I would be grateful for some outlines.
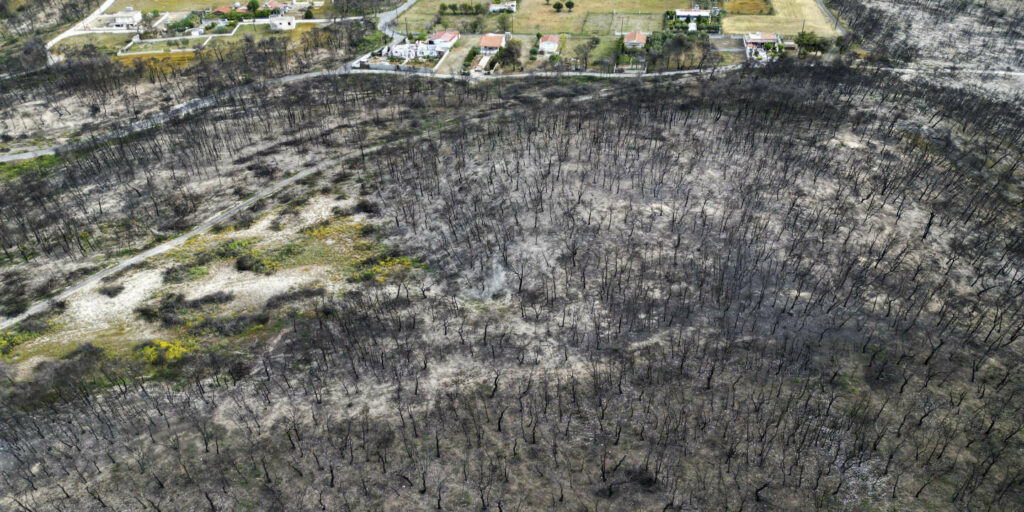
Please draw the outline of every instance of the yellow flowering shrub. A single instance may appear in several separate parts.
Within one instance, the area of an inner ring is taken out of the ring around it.
[[[192,350],[190,348],[178,341],[155,340],[141,345],[141,356],[142,360],[149,364],[155,365],[175,363],[180,360]]]

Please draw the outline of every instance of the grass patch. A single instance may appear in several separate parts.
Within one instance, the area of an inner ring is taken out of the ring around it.
[[[162,71],[171,71],[184,68],[191,64],[195,55],[191,52],[174,52],[176,53],[160,54],[126,55],[112,57],[113,60],[121,63],[127,66],[134,66],[137,61],[139,62],[150,61],[147,63]]]
[[[222,47],[239,44],[245,41],[247,36],[252,37],[255,42],[269,38],[281,38],[288,39],[291,44],[298,42],[307,33],[319,28],[316,24],[307,23],[303,24],[297,24],[294,30],[283,32],[277,32],[270,30],[270,25],[241,25],[233,35],[225,37],[215,37],[208,43],[207,48],[217,47],[218,45]]]
[[[12,162],[0,163],[0,182],[10,180],[29,173],[45,174],[51,172],[61,161],[60,157],[53,155],[44,155],[35,158]]]
[[[252,253],[256,239],[232,239],[213,245],[200,238],[196,238],[186,242],[183,247],[172,252],[169,256],[172,260],[178,262],[165,270],[163,276],[163,283],[168,284],[179,283],[194,280],[207,274],[209,264],[215,261],[237,258]]]
[[[169,52],[173,50],[192,49],[197,46],[202,45],[207,38],[206,36],[192,38],[145,42],[145,41],[134,44],[131,48],[129,48],[126,54],[146,52]]]
[[[4,331],[0,331],[0,355],[5,356],[10,356],[14,353],[16,348],[23,344],[38,338],[51,331],[56,327],[55,317],[61,312],[62,307],[55,307],[55,310],[46,315],[39,315],[28,318],[21,322],[13,329]]]
[[[98,52],[111,55],[116,53],[131,41],[133,34],[108,34],[98,33],[92,34],[78,35],[62,40],[54,47],[53,52],[58,54],[75,53],[90,46],[94,47]]]

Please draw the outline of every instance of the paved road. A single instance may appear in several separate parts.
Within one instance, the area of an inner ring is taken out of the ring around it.
[[[401,43],[405,36],[401,33],[391,27],[391,22],[415,4],[417,0],[409,0],[395,9],[378,14],[379,21],[377,26],[379,30],[383,32],[392,38],[391,45]]]

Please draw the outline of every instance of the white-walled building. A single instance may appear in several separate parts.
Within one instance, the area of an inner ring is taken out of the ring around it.
[[[561,41],[561,35],[546,35],[541,38],[538,46],[539,52],[548,55],[554,54],[558,53],[559,46]]]
[[[142,11],[137,11],[129,9],[112,14],[108,14],[97,17],[98,22],[95,26],[101,26],[119,29],[135,29],[142,23],[143,15]]]
[[[270,18],[270,31],[278,31],[293,30],[295,27],[295,18],[292,16],[276,16]]]
[[[684,19],[689,18],[693,19],[702,18],[708,18],[712,15],[711,10],[699,9],[676,9],[675,14],[677,19]]]
[[[394,45],[388,48],[385,52],[390,57],[402,59],[435,58],[445,51],[434,45],[421,42],[410,43]]]
[[[489,13],[497,13],[504,12],[515,13],[517,9],[517,2],[513,0],[505,2],[491,4],[489,7]]]

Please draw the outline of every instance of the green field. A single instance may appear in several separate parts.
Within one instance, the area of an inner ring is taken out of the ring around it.
[[[63,40],[56,44],[53,50],[54,53],[59,54],[69,53],[83,48],[90,45],[94,46],[100,53],[114,54],[125,46],[131,41],[133,34],[89,34],[74,36]]]
[[[274,37],[286,37],[292,42],[298,41],[304,34],[318,28],[319,25],[308,23],[296,24],[296,28],[290,31],[278,32],[271,31],[268,25],[242,25],[232,36],[222,37],[214,37],[207,46],[212,47],[218,45],[234,44],[243,41],[247,35],[252,37],[257,41],[267,38]]]
[[[133,45],[128,49],[127,54],[147,52],[161,52],[179,49],[190,49],[202,44],[208,37],[203,35],[202,37],[197,37],[185,39],[167,41],[145,42],[138,43]]]
[[[194,54],[190,52],[177,52],[173,53],[162,53],[126,55],[111,57],[115,61],[131,67],[137,62],[146,62],[159,69],[168,70],[180,69],[188,66],[194,58]]]

